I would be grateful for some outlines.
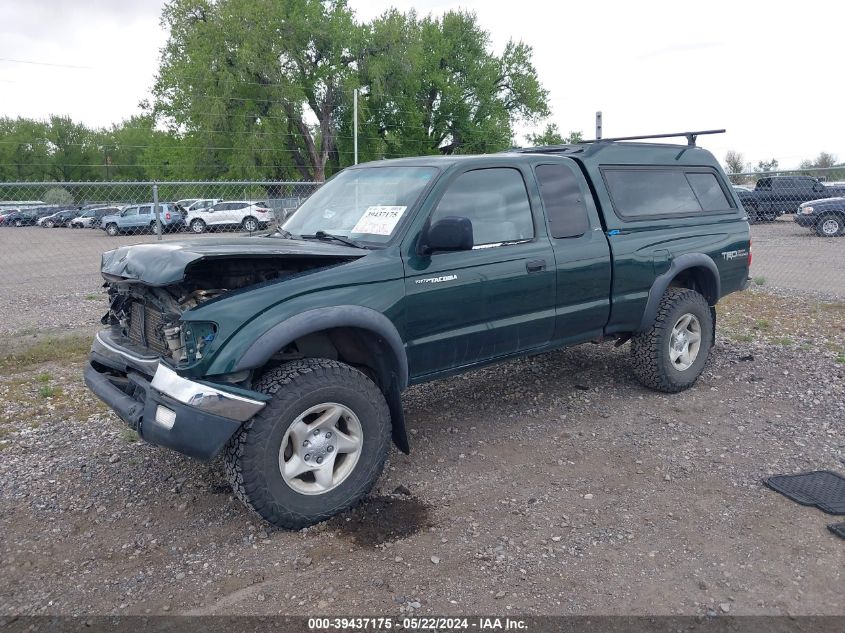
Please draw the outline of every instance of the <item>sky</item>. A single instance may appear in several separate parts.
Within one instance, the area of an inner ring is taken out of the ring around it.
[[[721,160],[730,149],[742,152],[749,163],[776,158],[784,169],[827,150],[845,162],[845,81],[842,74],[845,2],[809,1],[785,9],[773,2],[711,0],[707,2],[662,1],[482,0],[349,0],[359,19],[368,21],[390,7],[438,15],[457,7],[475,11],[482,27],[489,31],[494,52],[500,52],[510,38],[531,44],[538,74],[549,95],[551,118],[564,131],[581,130],[588,139],[594,137],[595,111],[602,110],[604,137],[726,127],[727,134],[701,138],[699,142]],[[167,33],[159,24],[162,0],[37,0],[10,2],[0,4],[0,115],[44,118],[51,114],[64,114],[93,126],[108,126],[139,112],[138,103],[148,97]]]

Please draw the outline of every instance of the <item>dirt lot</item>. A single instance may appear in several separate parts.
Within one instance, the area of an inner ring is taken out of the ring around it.
[[[103,313],[101,287],[102,281],[98,273],[101,253],[120,245],[154,241],[155,235],[108,237],[102,230],[43,229],[39,227],[0,228],[0,295],[5,299],[0,305],[0,338],[9,334],[30,334],[37,331],[77,329],[92,330]],[[751,274],[762,286],[810,291],[845,300],[845,239],[826,239],[794,224],[791,216],[785,216],[775,223],[752,225],[754,261]],[[194,238],[188,234],[164,235],[164,240]]]
[[[412,455],[393,454],[376,490],[360,508],[320,526],[293,533],[273,530],[243,509],[222,480],[218,464],[205,465],[141,443],[86,391],[79,375],[85,344],[46,345],[0,363],[0,614],[402,614],[524,613],[529,614],[845,614],[842,596],[845,543],[825,530],[836,518],[793,503],[760,485],[764,475],[819,469],[845,469],[845,305],[756,290],[731,297],[720,306],[720,339],[702,379],[689,391],[671,397],[642,389],[631,377],[627,346],[591,345],[517,361],[410,389],[404,400],[412,435]]]

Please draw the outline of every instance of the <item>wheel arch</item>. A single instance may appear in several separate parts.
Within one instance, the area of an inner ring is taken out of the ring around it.
[[[258,337],[247,349],[236,364],[235,371],[259,369],[267,365],[274,356],[292,344],[297,344],[305,357],[332,357],[360,368],[364,368],[385,395],[390,411],[393,428],[393,439],[398,448],[407,453],[409,449],[400,395],[408,385],[409,375],[407,357],[401,336],[391,321],[381,313],[363,306],[341,305],[305,311],[275,325]]]
[[[668,270],[657,277],[650,288],[646,305],[640,325],[639,332],[647,329],[653,321],[657,313],[660,301],[669,286],[691,288],[702,294],[710,306],[715,306],[721,295],[721,287],[719,271],[715,263],[711,257],[702,253],[686,253],[673,259]]]

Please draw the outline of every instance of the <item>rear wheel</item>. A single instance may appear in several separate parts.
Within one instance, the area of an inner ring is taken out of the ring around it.
[[[259,228],[259,224],[256,218],[248,217],[243,220],[242,225],[242,230],[249,232],[256,232]]]
[[[191,221],[189,226],[192,232],[197,234],[202,233],[207,229],[206,224],[203,220],[199,219],[195,219]]]
[[[22,220],[18,219],[17,218],[14,222],[14,226],[17,227],[22,227],[23,225],[23,224]]]
[[[693,290],[684,288],[669,288],[660,301],[655,319],[651,326],[633,337],[631,347],[634,372],[642,384],[653,389],[674,394],[693,385],[702,372],[713,343],[713,319],[710,307],[702,295]]]
[[[815,227],[817,234],[824,237],[834,237],[843,235],[845,222],[843,222],[843,218],[835,215],[827,215],[820,218]]]
[[[113,237],[118,235],[119,232],[117,224],[111,223],[107,225],[105,230],[108,235]]]
[[[44,222],[44,226],[47,228],[53,228],[55,227],[55,223],[51,220],[52,221],[46,221]]]
[[[380,475],[388,452],[391,428],[389,411],[383,394],[367,376],[349,365],[326,359],[305,359],[271,369],[259,378],[253,387],[273,397],[263,410],[243,425],[226,447],[225,456],[227,476],[237,496],[262,518],[279,527],[297,529],[322,521],[358,503],[370,490]]]

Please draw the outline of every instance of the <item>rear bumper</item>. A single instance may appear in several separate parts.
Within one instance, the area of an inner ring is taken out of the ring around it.
[[[106,330],[98,333],[93,344],[89,362],[84,371],[85,384],[128,425],[137,431],[144,440],[202,460],[208,460],[214,457],[242,424],[265,406],[265,396],[255,393],[253,398],[207,383],[188,380],[157,359],[138,355],[134,350],[124,348],[116,341],[112,332]]]

